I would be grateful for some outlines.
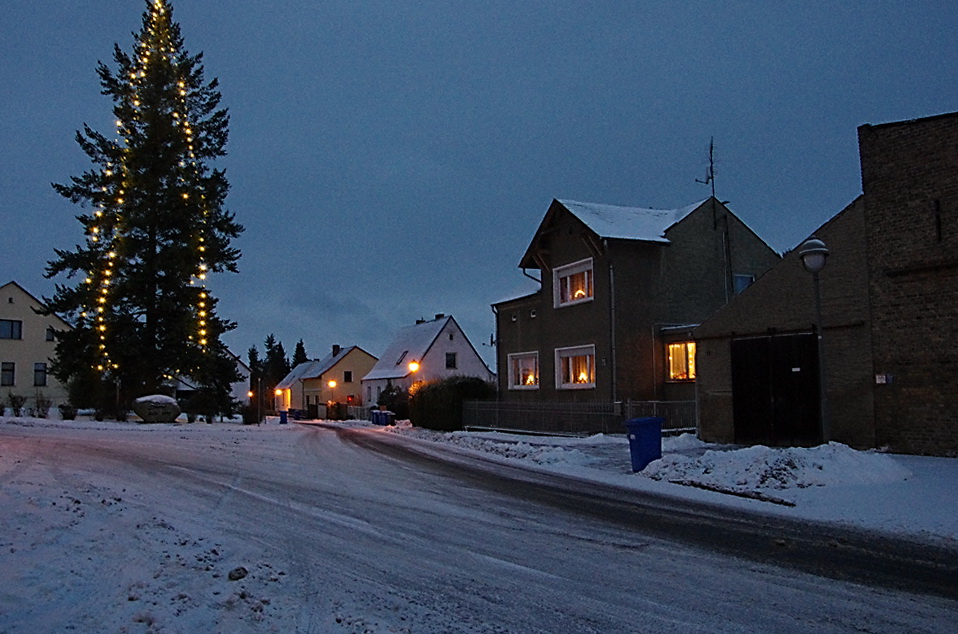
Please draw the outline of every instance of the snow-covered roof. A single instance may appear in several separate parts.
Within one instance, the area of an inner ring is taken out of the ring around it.
[[[357,346],[352,346],[340,349],[336,354],[331,353],[319,360],[313,360],[301,363],[292,369],[290,373],[277,384],[277,389],[289,389],[293,387],[297,381],[311,379],[319,378],[333,367]]]
[[[666,231],[703,204],[705,200],[677,209],[657,209],[619,206],[564,200],[557,200],[601,238],[627,239],[658,242],[668,242],[665,236]]]
[[[391,379],[398,379],[406,377],[410,372],[408,365],[411,360],[420,361],[432,345],[448,322],[452,320],[452,316],[443,316],[430,321],[423,321],[411,326],[405,327],[399,330],[394,338],[371,371],[362,380]]]

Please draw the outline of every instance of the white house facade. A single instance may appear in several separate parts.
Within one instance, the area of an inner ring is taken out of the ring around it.
[[[373,368],[362,380],[366,404],[374,404],[390,385],[406,390],[415,383],[433,381],[455,376],[477,377],[492,382],[495,377],[453,317],[439,314],[432,320],[420,320],[414,325],[401,328]]]

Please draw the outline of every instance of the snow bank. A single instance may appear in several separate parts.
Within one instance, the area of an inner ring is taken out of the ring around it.
[[[909,478],[912,474],[889,456],[874,452],[857,451],[839,443],[834,443],[811,448],[773,448],[757,446],[728,451],[708,450],[698,458],[679,454],[668,454],[648,465],[641,475],[657,480],[686,484],[696,484],[733,491],[751,491],[799,489],[815,486],[881,484],[897,482]]]

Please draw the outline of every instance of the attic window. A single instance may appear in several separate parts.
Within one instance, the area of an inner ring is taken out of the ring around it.
[[[406,351],[403,351],[396,363],[397,366],[401,364],[404,360],[408,354],[408,350],[404,350]]]
[[[561,267],[555,269],[553,281],[554,287],[554,304],[556,308],[591,301],[593,297],[593,262],[590,258]]]

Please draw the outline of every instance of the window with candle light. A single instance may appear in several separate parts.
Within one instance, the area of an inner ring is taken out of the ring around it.
[[[586,389],[595,387],[595,349],[593,345],[556,349],[556,388],[561,389]]]
[[[509,389],[518,390],[531,390],[538,389],[539,385],[539,375],[538,352],[526,352],[524,353],[517,353],[508,355],[509,373]]]
[[[553,275],[554,295],[554,304],[556,308],[585,302],[592,301],[594,293],[593,286],[593,262],[591,258],[556,268]]]

